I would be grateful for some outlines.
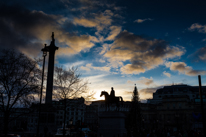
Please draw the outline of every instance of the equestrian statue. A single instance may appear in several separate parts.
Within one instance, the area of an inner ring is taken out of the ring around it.
[[[110,104],[116,104],[116,110],[119,111],[119,102],[121,101],[122,104],[123,102],[123,98],[120,96],[115,96],[115,92],[112,86],[110,94],[110,96],[106,91],[102,91],[100,96],[101,98],[104,94],[105,98],[105,104],[106,108],[105,109],[109,111],[110,107]]]

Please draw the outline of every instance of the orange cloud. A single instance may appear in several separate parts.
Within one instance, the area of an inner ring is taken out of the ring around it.
[[[149,80],[149,78],[141,77],[140,80],[137,81],[138,83],[143,84],[148,86],[154,83],[153,78],[152,80],[152,76]]]
[[[177,46],[172,46],[168,45],[165,41],[155,39],[149,40],[142,37],[126,31],[123,31],[118,35],[110,48],[105,52],[104,57],[107,57],[111,64],[115,64],[118,62],[122,64],[126,61],[130,61],[131,63],[132,64],[127,64],[120,69],[120,71],[124,74],[136,74],[143,73],[148,70],[152,69],[164,63],[167,59],[172,58],[179,57],[185,53],[185,51],[183,47]]]
[[[206,71],[202,70],[193,70],[192,67],[186,65],[186,63],[182,62],[168,62],[167,61],[166,66],[170,68],[170,70],[177,71],[180,73],[191,76],[196,76],[202,74],[200,75],[205,75],[206,73]]]
[[[105,40],[103,36],[101,35],[105,35],[109,31],[111,31],[107,37],[106,40],[113,40],[118,34],[121,30],[121,27],[117,26],[111,26],[111,25],[113,21],[112,17],[114,16],[113,12],[110,10],[105,10],[104,12],[100,13],[94,13],[93,12],[92,17],[88,18],[83,17],[75,18],[74,17],[73,24],[92,28],[90,27],[96,28],[97,31],[95,33],[98,37],[99,41],[101,41],[101,42]]]
[[[152,21],[154,19],[149,18],[145,18],[147,19],[138,19],[133,22],[141,23],[147,21],[147,20]]]
[[[93,36],[88,35],[72,36],[68,35],[70,34],[65,35],[67,34],[60,34],[62,35],[57,35],[58,41],[63,44],[68,45],[65,47],[63,47],[59,49],[60,51],[56,53],[63,54],[61,53],[65,54],[69,53],[73,54],[80,53],[78,52],[86,50],[88,49],[92,47],[93,47],[95,42],[98,42],[97,38]]]
[[[85,17],[75,18],[74,17],[73,23],[76,25],[78,25],[86,27],[94,27],[96,28],[98,32],[96,33],[98,33],[104,29],[106,27],[110,26],[112,22],[111,16],[112,18],[113,14],[110,10],[106,10],[102,13],[98,14],[93,14],[93,16],[95,17],[86,19]]]
[[[84,70],[89,71],[94,70],[105,71],[109,72],[110,71],[110,67],[96,67],[92,66],[91,62],[90,64],[88,64],[84,67],[85,66],[81,66],[81,69]]]
[[[98,22],[97,22],[93,19],[88,20],[90,19],[80,18],[74,18],[74,24],[78,25],[76,24],[86,27],[97,27],[98,26]]]
[[[171,77],[171,74],[165,71],[164,70],[163,74],[168,77]]]
[[[136,65],[128,64],[124,66],[121,68],[122,75],[123,74],[135,74],[144,73],[146,70],[140,65]]]
[[[121,27],[119,26],[111,26],[110,29],[111,31],[109,35],[106,39],[107,40],[114,40],[117,35],[121,32]]]

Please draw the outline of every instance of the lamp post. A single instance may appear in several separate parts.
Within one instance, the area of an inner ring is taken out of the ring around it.
[[[40,51],[43,51],[43,55],[44,59],[43,57],[43,63],[42,76],[41,90],[40,94],[40,98],[39,111],[38,119],[37,132],[37,136],[39,136],[39,132],[40,118],[41,109],[42,97],[43,84],[44,80],[44,73],[45,59],[46,55],[47,57],[47,52],[48,50],[46,45],[45,43],[45,47]]]

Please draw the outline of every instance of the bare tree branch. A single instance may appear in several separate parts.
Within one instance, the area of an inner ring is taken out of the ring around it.
[[[15,112],[13,111],[15,106],[22,105],[27,106],[31,104],[34,100],[34,95],[38,93],[40,88],[41,72],[38,67],[38,62],[27,57],[21,53],[18,53],[11,50],[2,50],[0,55],[0,110],[3,112],[4,116],[4,133],[6,133],[8,129],[8,124],[10,115]]]
[[[66,103],[67,103],[66,99],[72,99],[77,98],[81,96],[87,98],[87,96],[92,96],[95,94],[91,95],[88,93],[88,89],[87,84],[88,86],[88,81],[84,81],[79,77],[81,76],[78,72],[78,68],[75,68],[73,67],[67,70],[66,70],[61,67],[55,67],[54,86],[55,84],[54,90],[54,94],[56,98],[60,100],[60,99],[64,100],[64,122],[63,133],[63,137],[65,134],[65,130],[66,112]]]

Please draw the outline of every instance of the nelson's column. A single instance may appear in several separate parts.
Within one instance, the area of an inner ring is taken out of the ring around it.
[[[47,50],[45,51],[49,52],[48,70],[47,79],[46,95],[46,99],[45,104],[52,104],[52,100],[53,84],[54,68],[54,67],[55,51],[58,50],[58,47],[55,46],[54,32],[52,32],[52,40],[49,46],[47,46],[43,49],[41,50]]]

